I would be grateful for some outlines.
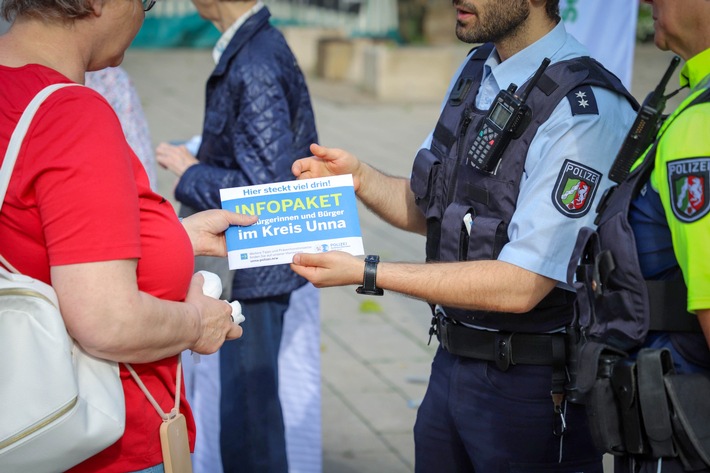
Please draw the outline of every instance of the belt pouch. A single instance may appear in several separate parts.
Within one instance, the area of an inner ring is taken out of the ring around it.
[[[663,379],[664,375],[673,371],[673,365],[669,349],[652,349],[646,348],[639,351],[637,358],[638,392],[644,427],[651,453],[654,458],[671,457],[676,457],[677,453],[673,444],[670,412]]]
[[[613,368],[611,380],[616,399],[621,421],[621,425],[626,453],[633,454],[642,454],[647,453],[648,449],[645,442],[637,386],[637,367],[635,361],[629,358],[624,358],[617,361]]]
[[[669,374],[664,377],[664,382],[671,406],[674,435],[681,459],[687,472],[706,469],[710,464],[710,405],[707,400],[710,389],[710,377],[706,374],[695,373],[691,374]]]
[[[599,370],[598,375],[586,397],[586,409],[591,435],[596,446],[605,452],[615,455],[621,455],[625,453],[625,449],[621,430],[619,410],[615,398],[610,376],[611,368],[618,358],[602,355],[599,359]]]

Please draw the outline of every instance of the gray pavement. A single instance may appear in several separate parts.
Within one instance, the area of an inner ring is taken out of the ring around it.
[[[426,304],[393,293],[377,298],[359,296],[350,288],[322,289],[322,372],[324,473],[403,473],[413,471],[414,455],[412,432],[418,403],[424,395],[430,364],[435,348],[427,345],[427,333],[430,317]],[[414,154],[436,120],[440,104],[380,103],[353,87],[309,77],[321,144],[347,149],[374,166],[392,175],[408,175]],[[131,75],[141,96],[154,142],[185,139],[200,132],[204,105],[204,83],[214,65],[209,51],[184,49],[156,50],[130,49],[123,64]],[[423,261],[424,239],[391,228],[361,207],[360,214],[365,250],[390,261]],[[653,88],[667,66],[670,55],[656,51],[652,45],[641,45],[636,52],[633,94],[640,99]],[[172,198],[175,179],[167,171],[159,170],[160,191],[167,198]]]

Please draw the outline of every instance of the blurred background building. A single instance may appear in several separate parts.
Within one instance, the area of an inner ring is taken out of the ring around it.
[[[271,9],[274,25],[285,27],[312,27],[338,30],[346,37],[352,38],[357,37],[398,39],[398,23],[397,0],[265,0],[264,3]],[[133,43],[134,47],[163,47],[212,46],[219,37],[218,32],[208,23],[200,19],[190,0],[166,0],[157,3],[146,18],[145,25]]]
[[[454,15],[451,0],[263,0],[272,12],[272,23],[282,30],[306,74],[333,81],[346,81],[378,99],[389,100],[432,101],[442,98],[451,75],[471,46],[458,41],[454,32]],[[560,12],[569,30],[590,48],[591,54],[601,61],[628,86],[630,82],[635,38],[649,39],[648,8],[637,0],[616,0],[612,3],[595,0],[560,0]],[[146,17],[145,24],[133,44],[133,48],[212,47],[220,36],[214,25],[200,18],[190,0],[161,0]],[[603,30],[609,34],[598,34]]]

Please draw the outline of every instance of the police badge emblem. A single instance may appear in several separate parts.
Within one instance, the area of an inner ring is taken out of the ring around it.
[[[587,214],[592,204],[601,179],[601,173],[593,169],[570,160],[565,160],[558,175],[557,180],[552,193],[552,200],[554,205],[562,214],[572,218],[579,218]]]
[[[670,206],[676,218],[683,222],[690,223],[698,220],[707,214],[710,209],[710,203],[708,199],[710,195],[710,157],[694,158],[672,161],[667,163],[667,170],[671,202]]]

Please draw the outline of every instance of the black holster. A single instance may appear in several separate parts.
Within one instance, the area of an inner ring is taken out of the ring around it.
[[[597,447],[612,455],[632,455],[644,458],[680,458],[686,471],[696,471],[706,469],[710,466],[710,404],[706,401],[710,392],[710,377],[703,374],[675,374],[670,352],[666,349],[641,349],[635,360],[616,351],[593,345],[582,351],[582,360],[591,354],[597,361],[594,380],[590,383],[588,378],[592,371],[581,372],[581,390],[584,394],[591,434]]]

